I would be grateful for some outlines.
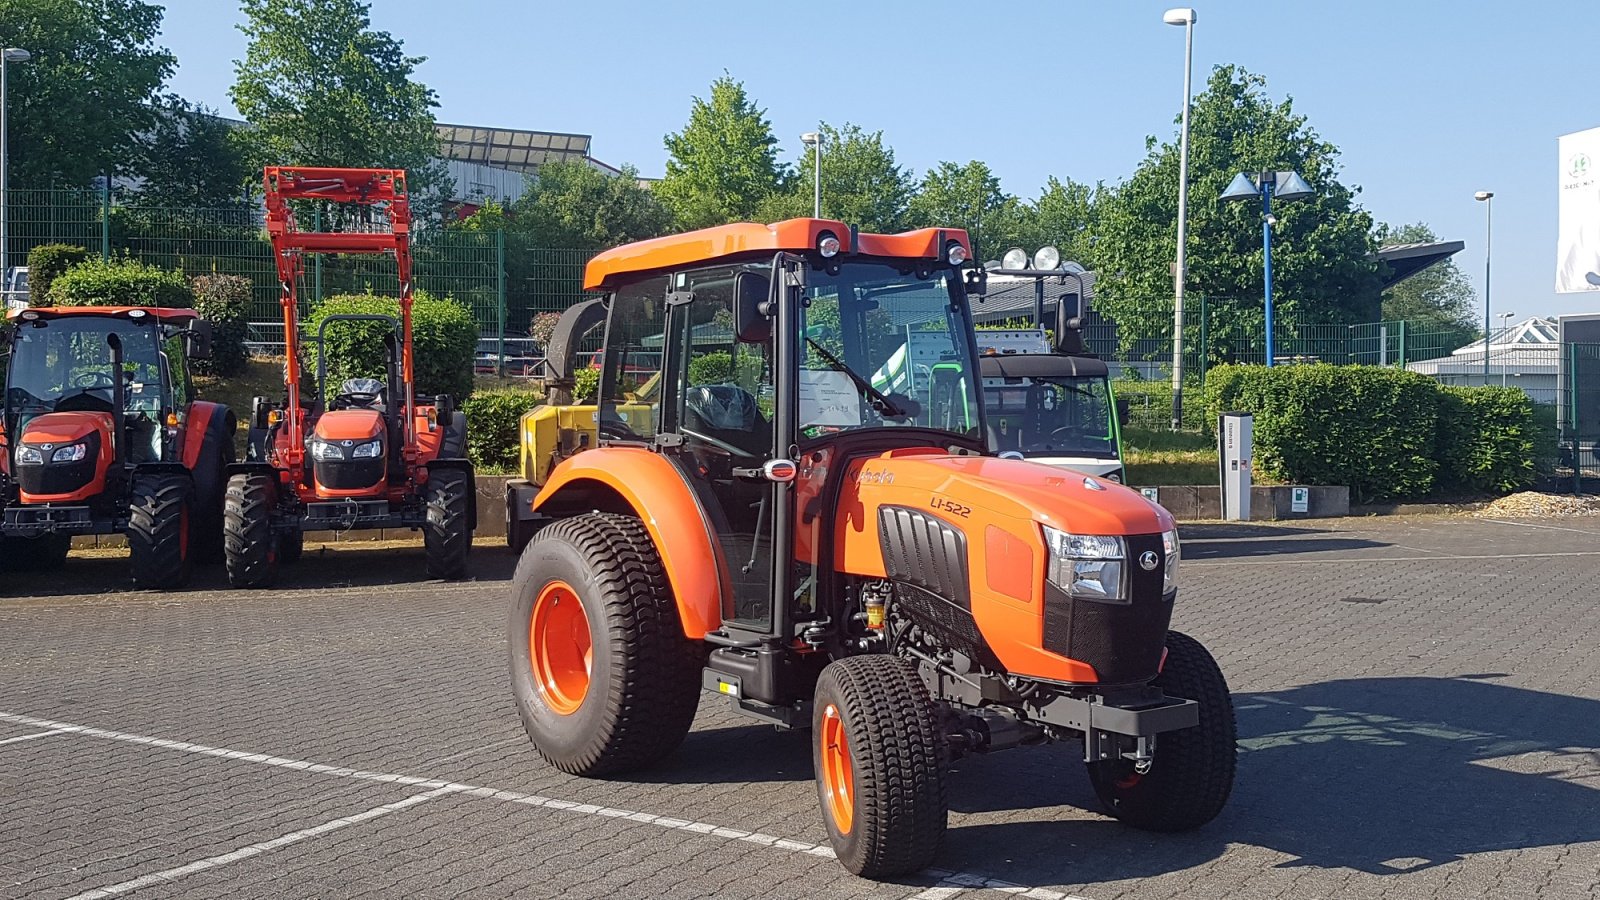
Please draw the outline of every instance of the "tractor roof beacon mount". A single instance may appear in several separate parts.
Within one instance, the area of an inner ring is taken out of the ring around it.
[[[304,411],[299,395],[300,367],[298,348],[298,280],[304,269],[305,253],[333,253],[394,254],[397,263],[402,327],[402,379],[405,385],[404,450],[409,464],[417,452],[413,375],[411,258],[409,245],[411,217],[404,170],[269,166],[264,169],[266,220],[280,281],[285,338],[288,435],[290,442],[287,463],[296,468],[302,463],[304,451],[300,419]],[[369,206],[385,205],[389,229],[354,232],[300,232],[290,201],[295,199]]]

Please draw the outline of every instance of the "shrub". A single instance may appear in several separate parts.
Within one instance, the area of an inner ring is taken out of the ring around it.
[[[1226,410],[1253,413],[1254,466],[1266,476],[1293,484],[1346,484],[1357,502],[1426,496],[1433,487],[1438,464],[1435,459],[1439,385],[1424,376],[1395,368],[1321,365],[1220,367],[1208,374],[1208,411],[1213,417]]]
[[[194,292],[180,271],[163,269],[129,258],[107,260],[89,259],[75,265],[54,279],[50,286],[48,302],[56,306],[114,306],[188,308],[194,306]]]
[[[1436,457],[1440,463],[1439,480],[1442,489],[1467,493],[1506,493],[1526,487],[1533,482],[1535,474],[1534,453],[1537,429],[1534,405],[1523,390],[1491,386],[1477,387],[1440,386]]]
[[[414,291],[412,314],[416,392],[423,395],[448,394],[463,401],[473,390],[473,365],[478,329],[469,310],[452,300],[435,298],[421,291]],[[391,328],[384,322],[340,322],[327,327],[325,355],[328,382],[335,385],[347,379],[361,377],[386,378],[387,352],[384,337]],[[323,319],[336,314],[357,314],[399,316],[399,301],[393,297],[351,294],[327,297],[314,309],[303,326],[306,337],[314,337]],[[316,348],[308,342],[306,366],[314,372]]]
[[[35,246],[28,254],[30,306],[45,306],[51,283],[70,268],[87,260],[90,254],[86,248],[69,244],[54,243]]]
[[[734,384],[749,385],[757,384],[762,380],[764,364],[762,358],[752,353],[740,355],[739,372],[735,372],[732,354],[726,351],[714,351],[697,357],[690,362],[688,369],[688,383],[692,385]]]
[[[470,437],[469,456],[479,472],[515,472],[520,464],[520,417],[542,401],[542,395],[536,391],[520,388],[479,391],[463,402],[462,408],[467,417]]]
[[[202,275],[191,279],[196,311],[213,325],[212,356],[209,360],[198,360],[194,362],[195,371],[202,374],[233,376],[244,372],[249,352],[245,343],[248,329],[247,316],[252,297],[252,284],[249,279],[234,275]]]
[[[574,402],[578,404],[593,403],[597,401],[601,370],[590,367],[581,367],[574,374],[574,388],[573,392]]]

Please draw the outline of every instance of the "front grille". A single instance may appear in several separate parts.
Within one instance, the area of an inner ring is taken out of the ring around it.
[[[354,490],[376,486],[383,478],[386,468],[386,460],[380,457],[375,459],[324,461],[319,460],[314,462],[314,473],[317,484],[325,488],[335,490]]]
[[[1172,602],[1162,596],[1162,574],[1165,562],[1159,534],[1126,537],[1131,603],[1113,604],[1072,598],[1053,584],[1046,584],[1043,636],[1044,649],[1093,666],[1100,682],[1111,684],[1145,681],[1156,676],[1172,611]],[[1153,550],[1161,561],[1153,571],[1145,571],[1135,562],[1146,550]]]
[[[970,613],[971,604],[967,566],[966,534],[943,520],[918,510],[895,506],[884,506],[879,509],[880,543],[888,579],[915,586],[947,599]]]
[[[50,455],[63,445],[57,445],[44,452],[46,461],[44,465],[18,465],[14,467],[20,489],[23,493],[33,496],[69,494],[88,486],[94,478],[100,450],[100,435],[93,431],[86,437],[87,449],[84,457],[81,461],[66,463],[49,463]]]

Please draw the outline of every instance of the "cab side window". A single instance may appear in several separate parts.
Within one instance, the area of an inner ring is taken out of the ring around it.
[[[649,441],[654,438],[660,423],[660,374],[665,324],[665,299],[668,277],[647,278],[620,288],[612,296],[603,354],[597,354],[596,365],[603,366],[599,390],[599,426],[602,438]]]

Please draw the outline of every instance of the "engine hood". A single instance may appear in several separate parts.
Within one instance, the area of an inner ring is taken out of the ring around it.
[[[950,507],[976,509],[1000,518],[1028,520],[1078,534],[1123,535],[1158,533],[1174,527],[1170,515],[1135,491],[1105,479],[1026,460],[957,456],[923,450],[895,451],[853,462],[847,475],[846,496],[853,495],[866,510],[885,504],[910,505],[909,500],[937,515],[951,519]]]
[[[380,437],[384,432],[384,421],[382,415],[375,410],[359,409],[329,411],[317,419],[314,432],[318,438],[334,442],[348,440],[359,442],[369,441]]]
[[[76,442],[97,431],[109,434],[113,424],[112,418],[109,414],[89,412],[62,412],[43,414],[29,420],[22,430],[21,442],[32,445],[52,444],[57,445]]]

